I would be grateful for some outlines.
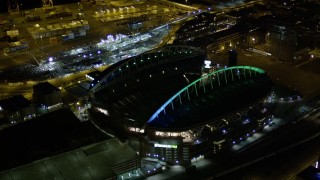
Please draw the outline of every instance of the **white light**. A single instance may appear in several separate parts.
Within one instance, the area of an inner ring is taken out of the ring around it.
[[[97,110],[102,113],[108,116],[109,116],[109,114],[107,110],[97,107],[96,110]]]
[[[177,148],[177,145],[173,145],[161,144],[154,144],[154,147],[158,147],[167,148]]]
[[[211,66],[211,61],[206,60],[204,61],[205,65],[205,68],[211,68],[210,64]]]
[[[53,61],[53,57],[49,57],[49,62],[52,62]]]

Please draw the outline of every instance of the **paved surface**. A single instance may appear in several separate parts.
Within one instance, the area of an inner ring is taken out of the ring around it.
[[[94,16],[98,11],[110,9],[118,9],[117,7],[108,5],[104,6],[85,6],[84,11],[84,18],[89,22],[90,30],[86,32],[88,36],[67,42],[63,42],[59,40],[58,44],[49,44],[49,38],[33,39],[27,31],[27,27],[32,27],[38,23],[41,27],[45,27],[50,24],[64,22],[70,22],[73,20],[77,20],[75,14],[79,12],[80,5],[76,4],[71,4],[60,6],[55,6],[56,9],[61,8],[69,8],[73,13],[72,17],[59,18],[47,20],[40,7],[34,10],[28,10],[33,13],[39,14],[42,20],[37,22],[27,22],[23,16],[17,15],[13,16],[16,26],[20,33],[20,38],[26,38],[29,43],[29,48],[25,51],[17,52],[6,55],[0,52],[0,69],[11,67],[26,63],[37,63],[31,59],[35,58],[40,59],[44,57],[53,56],[58,52],[73,48],[85,44],[99,42],[101,38],[105,38],[109,33],[114,35],[120,33],[129,35],[139,31],[146,31],[154,27],[165,23],[172,18],[176,17],[177,12],[173,7],[152,3],[154,2],[148,2],[146,3],[133,5],[135,8],[143,10],[156,5],[158,10],[157,14],[149,13],[148,15],[149,19],[142,24],[139,30],[130,29],[126,24],[122,25],[115,25],[121,19],[106,22],[102,22],[101,19]],[[0,43],[0,49],[7,47],[6,43]],[[168,12],[164,13],[163,8],[167,8]],[[112,13],[117,16],[121,15],[117,10],[118,13]]]

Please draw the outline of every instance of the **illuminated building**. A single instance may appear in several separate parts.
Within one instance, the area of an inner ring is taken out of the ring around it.
[[[108,114],[97,123],[102,124],[101,128],[109,128],[113,124],[121,125],[130,136],[139,137],[144,146],[140,151],[141,155],[158,159],[167,163],[188,165],[199,158],[216,153],[251,136],[273,120],[268,104],[263,103],[264,98],[271,92],[272,83],[264,70],[255,67],[243,66],[224,67],[204,75],[200,74],[204,61],[203,53],[195,48],[184,46],[167,46],[118,63],[105,72],[91,89],[94,94],[93,107],[107,110]],[[118,128],[117,132],[122,129],[118,126],[113,126]]]

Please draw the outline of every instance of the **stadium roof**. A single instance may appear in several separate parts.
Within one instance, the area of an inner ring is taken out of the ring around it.
[[[150,118],[148,121],[148,127],[171,130],[178,129],[183,129],[212,120],[218,117],[236,110],[261,98],[271,91],[272,84],[269,78],[262,69],[246,66],[237,66],[228,68],[221,69],[198,79],[188,85],[166,101]],[[224,85],[220,85],[225,81],[223,80],[217,84],[217,80],[211,80],[215,77],[218,81],[224,77],[227,79]],[[251,77],[253,72],[258,73],[258,76]],[[249,77],[249,73],[240,75],[241,73],[245,73],[247,71],[251,72]],[[250,97],[246,95],[250,93]],[[246,75],[249,78],[245,78]]]
[[[270,82],[262,81],[266,83],[258,83],[253,80],[245,80],[233,84],[228,86],[223,87],[212,92],[208,93],[204,96],[193,99],[189,102],[177,107],[173,109],[167,107],[166,114],[161,114],[156,118],[148,123],[148,127],[159,129],[175,130],[179,129],[186,129],[193,126],[204,123],[240,109],[245,106],[247,106],[252,103],[265,96],[271,89]]]

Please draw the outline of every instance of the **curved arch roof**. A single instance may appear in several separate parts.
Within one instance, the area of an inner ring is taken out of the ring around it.
[[[223,73],[229,70],[238,70],[240,69],[245,71],[245,70],[256,73],[262,74],[266,74],[267,73],[263,70],[259,68],[248,66],[233,66],[235,67],[230,67],[218,70],[204,76],[194,81],[179,91],[170,98],[160,107],[159,107],[149,119],[147,122],[147,124],[149,124],[157,118],[161,112],[165,112],[165,109],[172,104],[174,100],[180,98],[180,96],[183,93],[187,92],[189,88],[191,88],[205,79],[209,77],[210,78],[215,75],[221,73]],[[180,101],[181,103],[181,98]]]

